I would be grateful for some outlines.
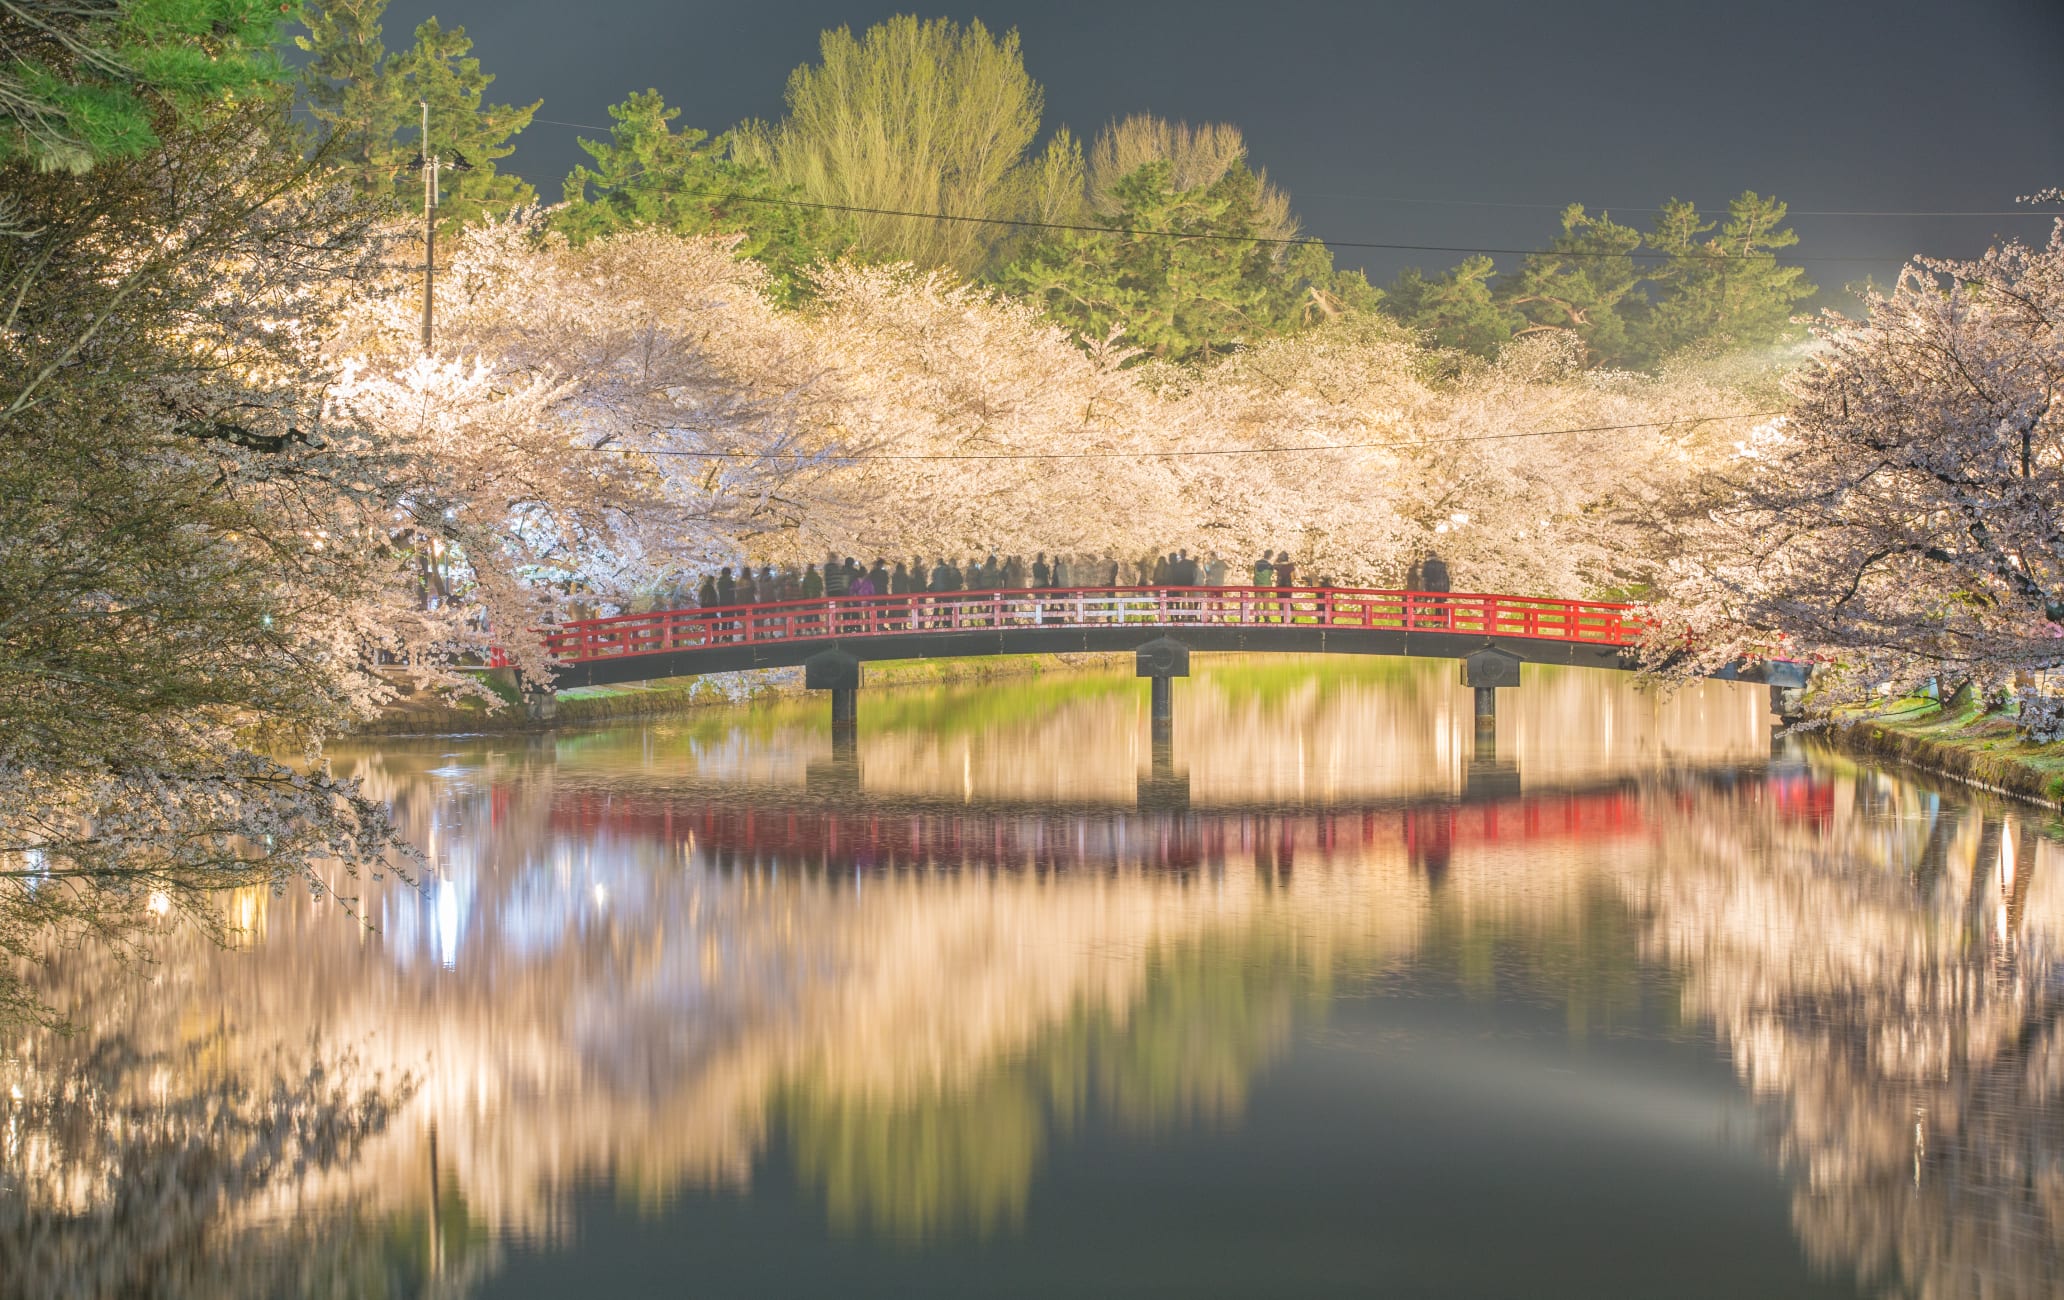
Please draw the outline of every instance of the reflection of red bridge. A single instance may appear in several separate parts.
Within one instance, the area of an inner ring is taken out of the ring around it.
[[[1490,803],[1312,811],[1166,814],[986,808],[853,811],[821,806],[670,801],[596,793],[561,794],[553,799],[548,825],[555,831],[588,835],[598,832],[691,847],[720,868],[775,864],[805,869],[856,870],[993,868],[1043,871],[1130,865],[1182,871],[1247,855],[1280,873],[1299,857],[1326,859],[1337,853],[1402,842],[1416,862],[1437,873],[1456,848],[1561,841],[1603,841],[1646,831],[1640,793],[1621,788],[1597,792],[1537,795]]]

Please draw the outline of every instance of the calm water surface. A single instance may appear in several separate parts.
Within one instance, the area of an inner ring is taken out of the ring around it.
[[[771,1295],[2054,1296],[2064,1289],[2063,856],[2047,815],[1771,741],[1761,689],[1715,684],[1660,700],[1609,674],[1531,669],[1482,753],[1452,664],[1209,659],[1179,690],[1173,743],[1152,743],[1141,682],[1104,674],[864,695],[858,744],[834,749],[817,704],[557,736],[393,742],[342,759],[393,807],[430,864],[420,883],[342,882],[358,909],[248,891],[221,899],[229,946],[169,923],[144,964],[92,949],[59,960],[41,987],[78,1025],[73,1036],[16,1032],[0,1050],[0,1294],[447,1296]]]

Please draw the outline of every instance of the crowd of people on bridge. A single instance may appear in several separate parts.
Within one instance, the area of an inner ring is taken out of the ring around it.
[[[1330,576],[1304,581],[1287,551],[1265,552],[1249,564],[1233,566],[1214,553],[1198,558],[1181,549],[1123,564],[1112,554],[1036,554],[1029,565],[1016,555],[961,562],[949,558],[861,564],[854,558],[828,554],[823,564],[722,568],[692,588],[680,583],[618,610],[589,603],[583,592],[569,591],[565,622],[693,609],[724,611],[759,605],[791,606],[744,618],[719,617],[694,634],[727,642],[751,634],[775,637],[904,629],[923,630],[1076,622],[1096,624],[1166,621],[1324,622],[1361,617],[1398,618],[1397,603],[1346,591],[1335,597]],[[1451,586],[1448,564],[1429,551],[1412,564],[1404,591],[1415,592],[1410,618],[1442,618]],[[860,602],[872,596],[908,596],[908,602]],[[1228,588],[1225,596],[1209,595],[1211,588]],[[812,602],[840,602],[826,609]]]
[[[1181,549],[1122,563],[1114,554],[1037,554],[1028,565],[1019,555],[965,561],[939,556],[928,566],[920,556],[892,563],[878,556],[870,566],[830,552],[821,566],[810,562],[799,572],[791,565],[729,568],[704,576],[692,595],[678,587],[658,594],[658,608],[717,608],[814,599],[882,595],[950,595],[956,593],[1134,587],[1153,590],[1238,586],[1281,589],[1299,588],[1299,566],[1286,551],[1265,552],[1249,564],[1233,565],[1214,553],[1198,558]],[[1451,589],[1447,564],[1430,553],[1414,564],[1407,590],[1441,592]],[[1331,577],[1302,582],[1303,587],[1324,589],[1336,586]]]

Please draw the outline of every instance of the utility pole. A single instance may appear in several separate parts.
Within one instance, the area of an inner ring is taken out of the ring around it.
[[[447,162],[431,151],[429,137],[429,106],[426,99],[418,102],[421,109],[421,147],[415,162],[424,172],[424,216],[426,257],[424,270],[421,344],[426,355],[433,346],[435,237],[436,215],[441,203],[440,171],[448,169],[459,172],[472,170],[464,155],[455,149],[452,160]]]
[[[435,215],[438,202],[438,160],[431,151],[428,134],[428,101],[419,101],[421,109],[421,142],[419,159],[424,172],[424,211],[426,255],[423,289],[423,306],[421,340],[423,351],[428,355],[433,345],[434,266],[435,260]]]

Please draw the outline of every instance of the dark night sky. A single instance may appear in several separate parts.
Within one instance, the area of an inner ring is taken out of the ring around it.
[[[1804,258],[1870,258],[1814,263],[1810,275],[1826,289],[1890,273],[1906,253],[1975,254],[1997,233],[2041,238],[2048,219],[2029,215],[1932,216],[1818,215],[1863,212],[2013,212],[2015,197],[2064,182],[2064,0],[1738,0],[1722,5],[1628,0],[1428,0],[1421,2],[998,0],[945,7],[843,0],[394,0],[386,26],[391,48],[425,15],[466,27],[502,102],[545,101],[539,118],[606,124],[605,106],[650,85],[684,111],[679,122],[717,131],[745,117],[779,117],[787,72],[814,57],[819,30],[847,23],[857,31],[900,10],[1020,29],[1028,71],[1047,89],[1046,128],[1065,123],[1086,137],[1110,117],[1136,111],[1239,124],[1257,162],[1290,191],[1308,232],[1329,239],[1525,249],[1550,237],[1560,205],[1576,199],[1645,227],[1649,208],[1672,194],[1714,209],[1746,187],[1790,201]],[[551,200],[578,154],[575,129],[538,121],[521,137],[511,165]],[[1342,251],[1342,265],[1364,264],[1379,283],[1404,265],[1448,266],[1457,255]]]

